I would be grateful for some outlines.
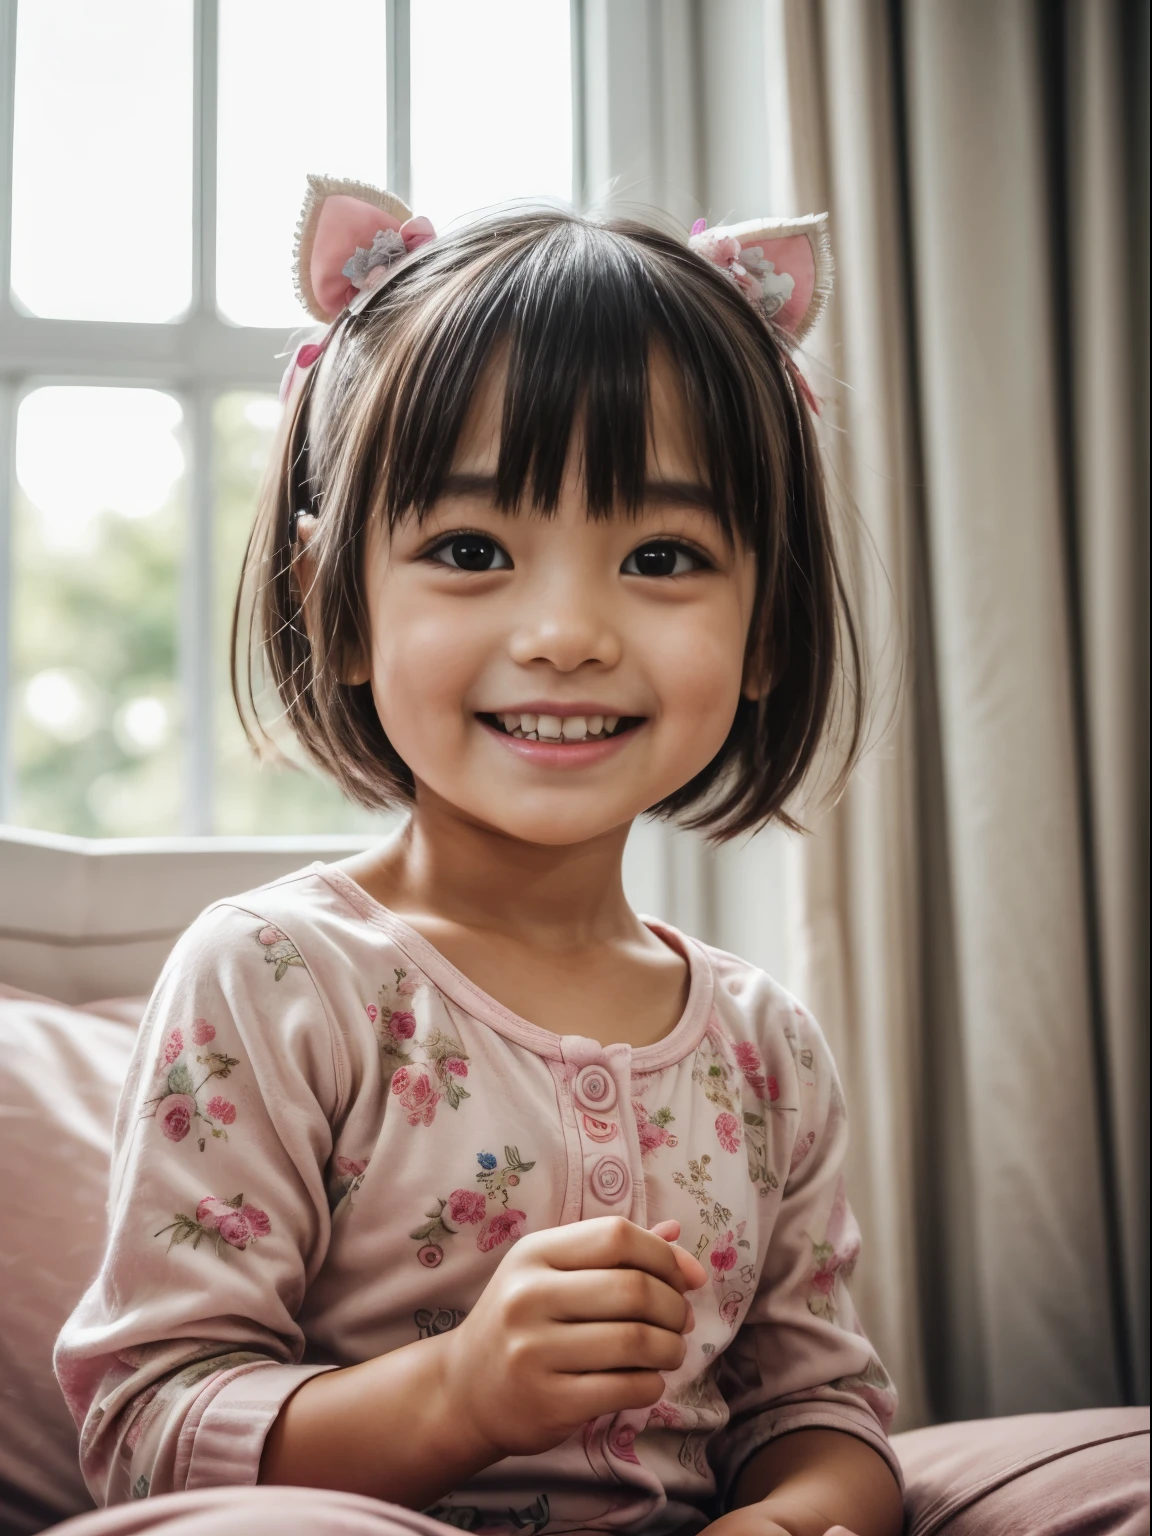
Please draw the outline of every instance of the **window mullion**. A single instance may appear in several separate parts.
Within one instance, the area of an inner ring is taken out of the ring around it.
[[[189,836],[210,834],[214,819],[215,753],[214,688],[214,561],[213,388],[201,383],[182,392],[188,465],[186,512],[186,545],[181,594],[179,642],[179,670],[183,710],[184,827]],[[194,0],[193,175],[193,282],[192,315],[196,324],[215,328],[218,324],[216,297],[217,153],[219,25],[219,0]]]
[[[410,0],[386,0],[387,80],[387,140],[388,190],[407,204],[411,202],[410,116]]]
[[[11,228],[13,180],[15,73],[17,30],[17,0],[0,0],[0,309],[10,308]]]
[[[0,375],[0,823],[9,820],[15,813],[15,757],[12,732],[15,713],[12,689],[13,605],[13,566],[15,482],[14,446],[18,386]]]
[[[569,0],[569,24],[571,59],[572,139],[572,202],[577,211],[583,211],[587,202],[585,149],[585,33],[584,0]]]
[[[215,320],[216,314],[217,139],[219,20],[218,0],[195,0],[194,10],[193,171],[193,313]]]
[[[11,690],[13,514],[15,481],[14,448],[17,382],[0,371],[0,823],[13,815],[14,757],[11,735],[13,716]],[[0,0],[0,316],[10,310],[10,271],[16,40],[16,0]]]
[[[182,393],[187,454],[186,542],[182,573],[178,654],[183,716],[184,829],[187,835],[211,834],[214,822],[215,761],[214,468],[213,413],[215,392],[211,387],[197,387]]]

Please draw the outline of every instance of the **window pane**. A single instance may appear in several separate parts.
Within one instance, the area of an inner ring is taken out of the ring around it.
[[[21,402],[17,419],[13,626],[16,823],[81,836],[126,836],[178,833],[181,829],[181,710],[177,684],[177,634],[184,521],[184,456],[180,440],[181,409],[171,396],[147,389],[54,387],[35,390]]]
[[[451,220],[498,201],[515,198],[557,197],[569,201],[572,194],[572,125],[569,0],[492,0],[481,6],[473,0],[411,0],[411,133],[413,208],[442,228]]]
[[[386,6],[382,3],[357,7],[352,25],[346,27],[341,12],[326,12],[312,0],[220,0],[217,289],[219,312],[237,324],[292,327],[308,321],[292,289],[290,259],[308,172],[356,179],[384,187],[387,174],[386,111]]]
[[[232,697],[229,678],[229,647],[233,605],[260,482],[280,412],[274,396],[236,392],[219,397],[215,409],[216,517],[216,717],[217,749],[215,833],[222,835],[260,835],[358,833],[381,835],[396,823],[397,816],[371,813],[345,800],[336,786],[309,767],[300,772],[270,763],[259,765],[244,736]],[[270,724],[283,709],[269,689],[256,693],[262,721],[280,747],[302,763],[303,758],[284,733]]]
[[[13,186],[12,290],[17,301],[35,315],[85,320],[168,321],[186,311],[191,299],[192,217],[192,0],[36,0],[18,5]]]

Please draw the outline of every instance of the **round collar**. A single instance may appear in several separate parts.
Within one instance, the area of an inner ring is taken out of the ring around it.
[[[430,981],[465,1012],[545,1058],[562,1061],[566,1056],[563,1042],[584,1038],[559,1035],[515,1014],[477,986],[424,937],[391,910],[383,906],[341,868],[318,860],[310,867],[348,902],[361,917],[384,931]],[[696,1049],[705,1034],[713,1006],[713,971],[704,950],[695,940],[655,917],[638,914],[643,924],[686,959],[689,967],[689,989],[683,1012],[671,1031],[661,1039],[629,1050],[634,1071],[659,1071],[683,1059]]]

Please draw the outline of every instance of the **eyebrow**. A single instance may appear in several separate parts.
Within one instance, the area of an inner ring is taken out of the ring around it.
[[[668,504],[697,509],[710,513],[715,511],[713,498],[707,487],[700,482],[660,478],[646,481],[643,496],[643,502]],[[448,474],[442,483],[441,494],[494,500],[496,492],[496,475],[485,473],[452,472]]]

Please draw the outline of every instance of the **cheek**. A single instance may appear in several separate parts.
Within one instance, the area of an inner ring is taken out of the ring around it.
[[[689,729],[717,730],[722,740],[730,724],[740,695],[745,638],[743,618],[734,603],[702,604],[701,609],[670,616],[672,622],[664,626],[653,654],[659,670],[661,696],[667,718]]]
[[[373,688],[378,712],[386,732],[399,748],[419,724],[420,733],[461,719],[461,702],[475,674],[482,647],[474,641],[462,645],[458,627],[446,622],[434,603],[406,604],[402,599],[390,605],[384,593],[373,621]]]

